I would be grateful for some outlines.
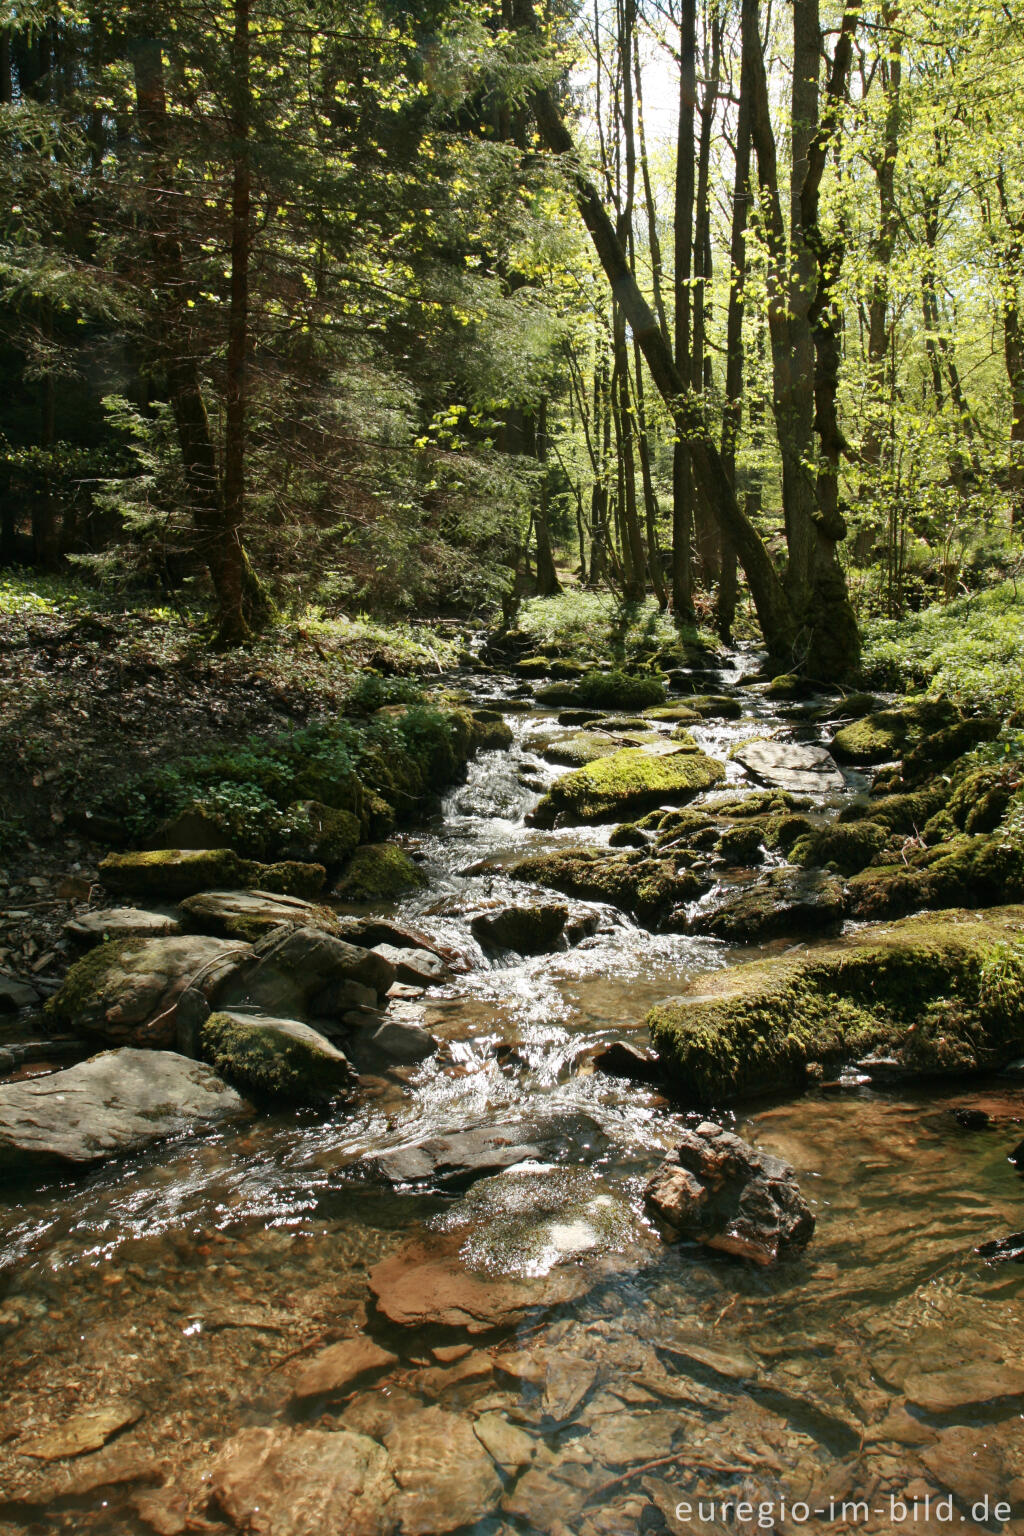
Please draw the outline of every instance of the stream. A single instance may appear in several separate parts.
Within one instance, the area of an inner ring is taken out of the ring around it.
[[[426,1024],[443,1049],[424,1064],[369,1081],[355,1102],[331,1113],[287,1112],[167,1145],[85,1177],[3,1189],[0,1199],[0,1445],[98,1400],[132,1401],[138,1417],[106,1446],[95,1486],[79,1456],[68,1484],[46,1496],[0,1488],[0,1536],[75,1531],[115,1536],[228,1526],[174,1523],[174,1498],[147,1505],[146,1488],[191,1486],[204,1459],[241,1428],[281,1421],[365,1429],[435,1402],[459,1418],[498,1413],[537,1442],[533,1462],[503,1475],[501,1502],[465,1529],[481,1536],[549,1536],[757,1529],[757,1503],[772,1507],[759,1526],[924,1531],[923,1497],[955,1496],[948,1523],[1024,1532],[1024,1523],[975,1508],[982,1496],[1024,1509],[1024,1398],[961,1389],[961,1401],[938,1406],[918,1390],[922,1373],[980,1381],[1001,1363],[1024,1364],[1024,1266],[987,1267],[974,1247],[1022,1226],[1021,1181],[1007,1162],[1024,1106],[1008,1079],[937,1089],[848,1087],[722,1114],[723,1124],[792,1164],[818,1225],[805,1255],[764,1271],[686,1243],[666,1244],[643,1212],[643,1183],[693,1118],[654,1089],[592,1069],[593,1047],[620,1040],[644,1045],[644,1013],[698,974],[758,953],[707,938],[652,934],[613,908],[588,904],[595,931],[573,948],[523,961],[483,953],[468,926],[482,903],[521,904],[530,889],[502,874],[502,864],[564,844],[607,846],[610,826],[536,830],[525,819],[558,773],[537,751],[558,712],[530,707],[507,711],[514,746],[479,756],[430,822],[410,839],[430,884],[387,913],[464,956],[466,968],[426,995]],[[374,1319],[366,1277],[381,1259],[421,1233],[453,1237],[481,1275],[541,1277],[578,1266],[587,1284],[539,1313],[471,1338],[456,1330],[399,1331]],[[450,1195],[388,1187],[372,1162],[383,1151],[489,1122],[521,1127],[542,1154],[524,1177],[494,1176]],[[288,1408],[287,1360],[311,1345],[368,1329],[400,1358],[386,1375],[345,1402]],[[752,657],[738,651],[707,686],[742,698],[744,718],[693,727],[700,748],[719,759],[752,733],[823,743],[826,732],[738,684]],[[531,694],[509,679],[458,677],[476,707],[502,708]],[[845,791],[820,808],[827,816],[867,783],[850,771]],[[982,1129],[964,1129],[953,1109],[985,1109]],[[494,1361],[517,1351],[539,1363],[539,1371]],[[754,1502],[747,1521],[711,1501]],[[870,1518],[828,1506],[864,1499]],[[731,761],[728,786],[755,787]]]

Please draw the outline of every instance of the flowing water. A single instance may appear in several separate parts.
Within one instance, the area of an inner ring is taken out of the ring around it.
[[[941,1524],[1024,1530],[1024,1521],[991,1514],[998,1501],[1024,1512],[1024,1404],[999,1373],[1023,1363],[1024,1269],[986,1266],[972,1251],[982,1241],[1023,1227],[1020,1179],[1005,1159],[1021,1134],[1022,1096],[1004,1081],[939,1091],[851,1089],[747,1108],[725,1118],[745,1137],[792,1162],[818,1223],[804,1257],[760,1271],[686,1244],[665,1245],[643,1214],[642,1185],[688,1118],[655,1091],[591,1069],[593,1046],[619,1039],[642,1043],[645,1011],[697,974],[751,954],[704,938],[650,934],[613,909],[589,905],[594,931],[574,949],[517,963],[484,955],[468,929],[481,904],[522,902],[525,889],[502,872],[512,859],[564,843],[606,845],[609,827],[536,831],[524,819],[555,774],[535,749],[554,716],[534,708],[509,714],[515,746],[480,757],[418,841],[430,885],[394,913],[464,956],[464,968],[428,998],[427,1026],[445,1045],[426,1065],[368,1081],[358,1101],[331,1114],[285,1113],[166,1147],[84,1178],[5,1190],[0,1208],[0,1332],[5,1388],[0,1414],[0,1533],[128,1533],[225,1528],[195,1500],[206,1462],[240,1427],[287,1422],[377,1430],[435,1402],[462,1419],[495,1412],[533,1438],[532,1464],[504,1473],[501,1504],[467,1528],[488,1536],[735,1528],[737,1500],[756,1505],[739,1525],[921,1531]],[[374,1315],[366,1276],[381,1259],[424,1234],[492,1283],[573,1274],[583,1282],[546,1309],[473,1338],[457,1360],[458,1329],[395,1330]],[[446,1196],[388,1187],[370,1160],[385,1149],[473,1126],[498,1122],[539,1148],[533,1165]],[[289,1367],[321,1343],[368,1329],[399,1358],[373,1386],[347,1398],[289,1407]],[[87,1408],[129,1402],[125,1428],[101,1450],[54,1463],[18,1454],[18,1442]],[[753,730],[816,741],[821,731],[745,692],[745,719],[695,728],[699,745],[718,758]],[[951,1372],[951,1402],[937,1405],[920,1379]],[[982,1106],[989,1123],[968,1132],[951,1111]],[[713,687],[731,691],[747,658],[737,656]],[[955,1504],[925,1519],[923,1500],[952,1492]],[[475,703],[503,702],[502,688],[475,682]],[[162,1485],[162,1516],[145,1499]]]

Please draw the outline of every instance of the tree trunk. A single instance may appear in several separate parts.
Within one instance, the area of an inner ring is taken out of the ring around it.
[[[684,388],[688,386],[691,336],[691,282],[693,259],[693,223],[695,188],[694,142],[696,101],[696,0],[682,0],[678,130],[677,134],[674,215],[675,254],[674,277],[674,362]],[[693,620],[693,467],[687,434],[676,429],[678,438],[673,451],[673,529],[672,596],[674,612],[682,623]]]
[[[548,448],[547,433],[547,398],[542,398],[537,412],[535,430],[535,455],[538,462],[543,468],[535,514],[535,526],[537,590],[539,596],[548,597],[560,594],[562,590],[557,574],[552,551],[548,518],[549,502],[549,489],[546,465]]]

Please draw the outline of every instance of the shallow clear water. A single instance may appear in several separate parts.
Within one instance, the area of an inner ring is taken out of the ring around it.
[[[822,1093],[728,1117],[743,1135],[793,1163],[819,1224],[805,1257],[764,1273],[686,1245],[665,1246],[642,1212],[642,1184],[686,1120],[655,1092],[590,1070],[593,1045],[638,1036],[646,1009],[698,973],[744,956],[711,940],[650,934],[610,909],[599,909],[598,931],[574,950],[510,965],[486,958],[469,932],[468,917],[479,902],[523,899],[500,863],[564,841],[606,843],[609,828],[544,832],[523,825],[552,769],[533,750],[553,714],[511,715],[515,748],[480,758],[419,841],[430,886],[397,912],[460,952],[468,968],[430,996],[428,1024],[446,1048],[423,1068],[368,1083],[360,1101],[329,1116],[290,1113],[164,1148],[83,1179],[5,1191],[0,1209],[0,1320],[5,1394],[0,1410],[0,1533],[153,1531],[145,1490],[175,1489],[190,1506],[191,1529],[225,1529],[201,1495],[210,1453],[246,1424],[361,1425],[382,1406],[396,1421],[433,1401],[463,1418],[496,1411],[535,1439],[537,1456],[474,1531],[530,1533],[668,1531],[733,1527],[735,1515],[679,1520],[675,1504],[691,1499],[768,1500],[780,1527],[779,1499],[868,1499],[871,1530],[935,1528],[898,1517],[888,1500],[956,1494],[953,1523],[969,1523],[978,1488],[1024,1512],[1024,1396],[986,1403],[983,1386],[940,1413],[917,1403],[921,1374],[1023,1364],[1024,1267],[988,1268],[972,1251],[979,1242],[1024,1227],[1022,1183],[1005,1158],[1021,1135],[1022,1095],[1003,1083],[955,1091]],[[476,1339],[472,1369],[430,1354],[463,1336],[444,1329],[399,1330],[373,1316],[366,1275],[381,1258],[416,1236],[459,1252],[464,1263],[492,1282],[578,1273],[578,1295]],[[541,1165],[446,1196],[389,1190],[374,1173],[372,1155],[430,1135],[500,1121],[539,1144]],[[288,1406],[291,1360],[366,1326],[399,1357],[371,1389],[303,1409]],[[19,1442],[94,1405],[130,1398],[140,1415],[102,1450],[53,1463],[18,1454]],[[695,728],[701,746],[720,757],[753,729],[819,738],[747,695],[747,719]],[[991,1113],[985,1130],[963,1131],[950,1110],[975,1103]],[[529,1380],[501,1364],[517,1348],[533,1361]],[[850,1530],[866,1523],[849,1515],[815,1521]]]

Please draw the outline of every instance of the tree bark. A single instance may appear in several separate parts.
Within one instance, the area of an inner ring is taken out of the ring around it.
[[[539,596],[548,597],[560,594],[562,590],[557,574],[552,551],[548,518],[549,504],[549,489],[546,464],[548,448],[547,429],[547,398],[542,398],[537,411],[535,427],[535,456],[543,471],[540,482],[534,522],[536,550],[537,590]]]
[[[681,0],[680,75],[674,211],[675,262],[674,269],[674,359],[679,378],[689,384],[691,333],[691,281],[693,265],[693,224],[695,189],[694,141],[696,104],[696,0]],[[693,619],[693,468],[687,435],[678,429],[673,452],[673,535],[672,590],[673,608],[679,620],[687,623]]]

